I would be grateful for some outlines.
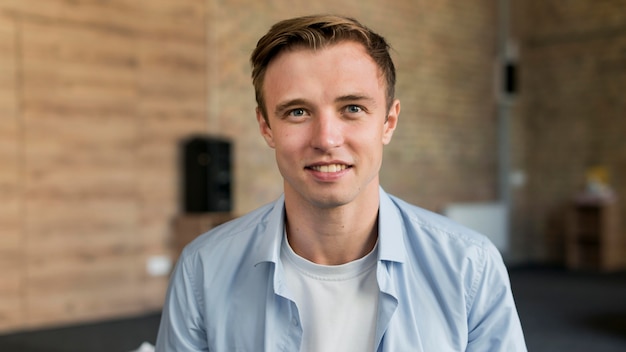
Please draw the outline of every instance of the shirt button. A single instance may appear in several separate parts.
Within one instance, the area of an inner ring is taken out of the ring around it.
[[[292,321],[293,326],[297,327],[299,324],[298,320],[295,318],[293,318]]]

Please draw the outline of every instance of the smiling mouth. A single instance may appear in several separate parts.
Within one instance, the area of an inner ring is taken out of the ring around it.
[[[330,164],[328,165],[320,165],[312,166],[308,167],[309,169],[320,172],[325,173],[333,173],[341,171],[346,169],[350,167],[349,165],[341,164]]]

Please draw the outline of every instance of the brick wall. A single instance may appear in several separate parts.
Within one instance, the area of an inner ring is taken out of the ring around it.
[[[612,185],[622,202],[626,197],[626,107],[626,7],[626,1],[620,0],[607,1],[575,0],[565,2],[556,0],[529,0],[516,2],[515,35],[520,46],[521,78],[521,92],[516,110],[517,123],[524,128],[523,146],[518,145],[517,166],[527,169],[528,185],[518,199],[517,220],[526,233],[526,249],[530,258],[559,262],[563,261],[564,222],[563,213],[574,194],[584,189],[586,168],[596,165],[606,166],[611,175]],[[626,207],[622,206],[620,219],[626,218]]]

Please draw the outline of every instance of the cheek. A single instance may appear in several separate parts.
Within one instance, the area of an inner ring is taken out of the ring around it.
[[[301,148],[309,144],[311,135],[313,133],[309,127],[301,125],[295,126],[282,126],[275,131],[276,132],[275,139],[277,139],[277,144],[280,144],[286,148]]]
[[[380,131],[376,132],[378,133],[373,133],[362,140],[367,140],[367,142],[362,144],[362,149],[367,150],[368,157],[372,160],[380,159],[381,157],[384,145],[384,137]]]
[[[299,136],[286,131],[275,135],[274,138],[276,153],[284,158],[287,158],[298,151],[302,146],[303,142],[303,138]]]
[[[382,129],[372,127],[368,132],[367,130],[366,136],[361,137],[368,140],[368,145],[370,149],[376,149],[380,148],[384,145],[385,137],[385,136]]]

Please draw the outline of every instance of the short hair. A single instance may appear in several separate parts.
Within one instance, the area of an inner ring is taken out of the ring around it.
[[[386,96],[388,109],[394,100],[396,74],[394,65],[389,53],[390,47],[386,40],[380,35],[371,30],[352,18],[334,15],[311,15],[283,20],[273,25],[267,33],[260,39],[251,55],[250,60],[252,67],[252,77],[256,101],[266,123],[268,118],[263,92],[263,86],[266,70],[271,61],[280,53],[295,47],[304,47],[313,50],[324,48],[330,45],[345,41],[352,41],[362,44],[368,54],[380,69],[386,86]]]

